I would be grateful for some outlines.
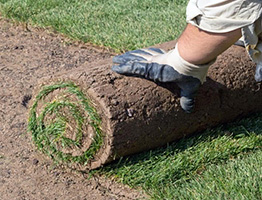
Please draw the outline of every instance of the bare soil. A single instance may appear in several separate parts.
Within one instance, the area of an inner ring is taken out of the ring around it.
[[[73,42],[58,34],[44,30],[14,24],[6,20],[0,19],[0,189],[1,199],[5,200],[16,199],[89,199],[138,199],[146,197],[141,191],[131,189],[112,180],[97,176],[87,179],[85,174],[78,173],[60,169],[55,166],[47,159],[34,149],[31,139],[30,134],[27,133],[27,124],[28,102],[31,98],[34,87],[40,78],[54,74],[68,71],[86,65],[90,62],[103,59],[112,56],[109,50],[93,47],[90,45]]]

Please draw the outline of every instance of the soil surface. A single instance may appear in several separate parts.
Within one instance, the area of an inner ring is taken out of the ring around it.
[[[31,98],[34,87],[39,79],[45,76],[63,72],[86,65],[90,62],[103,59],[112,56],[110,51],[100,48],[93,47],[85,44],[77,44],[62,36],[54,33],[38,29],[15,24],[0,18],[0,126],[0,189],[1,199],[5,200],[16,199],[82,199],[137,199],[144,198],[144,194],[140,191],[134,190],[108,179],[101,177],[93,177],[87,180],[86,175],[57,168],[47,159],[34,149],[31,139],[30,134],[27,133],[27,124],[28,102]]]

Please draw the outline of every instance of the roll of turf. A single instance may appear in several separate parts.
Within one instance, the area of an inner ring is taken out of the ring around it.
[[[29,129],[37,148],[49,156],[55,161],[77,169],[94,169],[121,157],[158,147],[194,133],[253,113],[262,111],[262,96],[261,83],[256,83],[254,79],[255,64],[251,62],[243,47],[233,46],[217,58],[217,60],[210,68],[207,81],[201,88],[196,98],[196,104],[195,111],[189,115],[180,108],[179,101],[179,90],[175,83],[161,84],[140,78],[121,76],[111,71],[111,59],[91,63],[87,66],[70,71],[69,73],[46,77],[41,81],[35,90],[31,104],[31,109],[29,115]],[[174,47],[174,41],[159,46],[167,50]]]

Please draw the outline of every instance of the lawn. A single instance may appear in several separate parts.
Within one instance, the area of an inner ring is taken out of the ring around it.
[[[184,139],[161,148],[125,158],[96,171],[97,173],[112,177],[116,180],[135,188],[140,186],[153,199],[262,199],[262,172],[261,168],[262,158],[262,114],[256,114],[248,118],[208,130],[195,136]],[[0,9],[2,16],[27,23],[33,26],[44,27],[61,33],[75,40],[79,40],[112,49],[117,52],[135,49],[175,39],[182,31],[185,24],[185,12],[187,1],[181,0],[172,1],[168,0],[157,1],[153,0],[124,0],[118,1],[92,0],[59,0],[0,0]]]
[[[223,125],[213,129],[207,130],[193,137],[185,138],[179,141],[153,151],[146,152],[126,158],[99,170],[100,173],[115,177],[118,180],[133,187],[141,187],[154,199],[238,199],[261,199],[262,170],[261,166],[262,160],[262,114],[256,114],[254,116],[231,123]]]
[[[177,38],[183,29],[185,24],[185,11],[187,0],[181,0],[172,1],[168,0],[130,0],[113,1],[103,0],[89,1],[83,0],[33,0],[0,0],[1,6],[0,10],[3,16],[28,23],[32,25],[43,27],[48,27],[64,34],[71,38],[111,48],[118,52],[128,50],[144,47],[171,40]]]

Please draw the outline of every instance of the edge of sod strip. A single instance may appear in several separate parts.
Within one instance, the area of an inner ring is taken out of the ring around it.
[[[103,138],[101,128],[101,120],[98,115],[96,109],[92,106],[90,101],[80,89],[79,87],[72,82],[59,82],[54,84],[43,86],[37,94],[30,110],[29,117],[28,129],[32,134],[32,138],[38,150],[39,150],[48,155],[56,164],[65,164],[72,166],[75,164],[85,166],[92,160],[97,152],[101,147],[103,143]],[[87,138],[83,137],[86,125],[92,128],[94,133],[92,138],[88,135],[88,139],[91,140],[91,145],[79,155],[75,155],[71,152],[66,152],[66,150],[78,150],[82,148],[83,140]],[[48,100],[48,95],[58,91],[58,95],[56,94],[54,99]],[[74,136],[68,137],[68,129],[74,132]],[[40,103],[43,103],[42,108],[38,108]]]

